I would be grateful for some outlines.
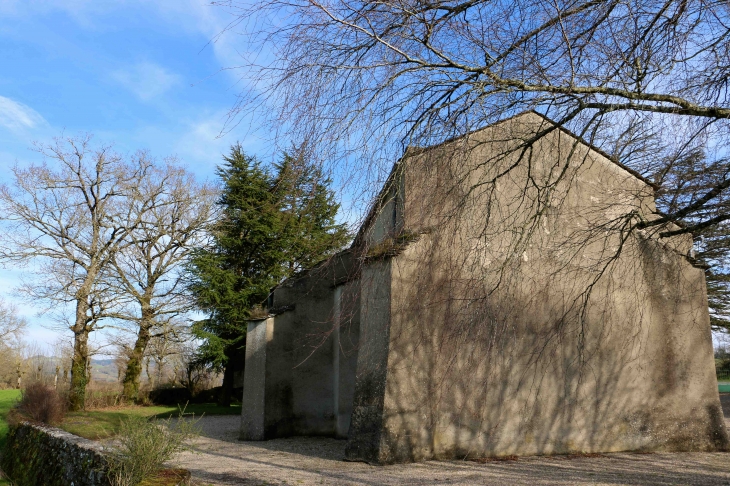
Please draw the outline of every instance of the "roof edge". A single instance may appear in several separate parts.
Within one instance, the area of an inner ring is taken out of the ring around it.
[[[425,147],[408,146],[401,157],[395,162],[388,177],[383,185],[354,238],[350,248],[355,248],[361,244],[364,236],[364,232],[376,214],[377,210],[382,207],[384,197],[391,185],[398,169],[406,158],[424,153],[457,141],[486,129],[508,122],[528,114],[533,114],[538,116],[543,120],[549,123],[556,129],[571,137],[589,149],[595,152],[647,185],[655,191],[659,189],[659,185],[646,178],[637,171],[627,166],[603,150],[543,114],[533,109],[529,109],[520,112],[481,128],[448,139],[436,144]]]
[[[519,116],[529,113],[533,113],[554,126],[559,130],[569,136],[575,139],[593,151],[604,157],[619,167],[651,187],[653,190],[658,190],[660,186],[654,182],[646,178],[637,171],[627,166],[614,157],[563,126],[558,124],[547,116],[534,110],[529,110],[516,115]]]

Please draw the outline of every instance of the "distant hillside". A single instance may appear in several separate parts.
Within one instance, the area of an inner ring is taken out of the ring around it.
[[[27,359],[24,364],[25,371],[23,372],[24,380],[38,379],[42,375],[47,382],[52,383],[58,366],[59,379],[63,376],[64,369],[68,373],[71,363],[59,357],[51,357],[40,355],[36,355]],[[91,362],[92,381],[110,382],[114,383],[118,382],[118,371],[113,359],[92,359]]]
[[[40,355],[36,355],[27,359],[25,364],[24,379],[37,379],[38,376],[44,376],[45,380],[52,383],[55,372],[55,368],[59,366],[59,378],[63,377],[63,371],[67,370],[67,376],[71,362],[58,357],[51,357]],[[112,383],[119,383],[118,369],[114,359],[110,358],[91,359],[91,369],[92,381],[96,381]],[[153,361],[150,365],[150,373],[154,374],[156,369],[155,363]],[[141,378],[143,381],[147,379],[146,370],[143,370]],[[165,378],[170,374],[170,370],[166,368]]]
[[[108,382],[118,382],[118,371],[113,359],[91,359],[91,368],[92,380]]]

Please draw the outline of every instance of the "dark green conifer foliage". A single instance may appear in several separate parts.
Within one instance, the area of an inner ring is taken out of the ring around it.
[[[730,195],[714,190],[715,186],[724,187],[730,186],[730,158],[725,158],[709,163],[703,149],[696,149],[668,161],[663,172],[655,175],[655,180],[661,185],[657,195],[657,206],[660,211],[669,214],[677,212],[680,208],[693,205],[702,200],[706,200],[701,209],[692,213],[690,217],[680,219],[680,223],[687,225],[695,225],[698,221],[720,219],[718,224],[701,227],[694,232],[696,262],[707,267],[705,271],[711,324],[713,330],[726,333],[730,333],[730,221],[721,219],[730,207]]]
[[[195,333],[204,341],[197,360],[224,372],[222,403],[229,403],[233,382],[232,366],[228,366],[231,359],[242,360],[247,322],[254,307],[265,306],[271,289],[285,278],[326,258],[344,246],[349,237],[346,227],[334,221],[339,207],[329,186],[330,182],[319,170],[302,159],[285,155],[272,173],[254,158],[246,155],[240,145],[235,145],[217,171],[222,183],[222,191],[219,201],[220,215],[212,230],[211,246],[196,251],[188,268],[190,279],[189,287],[195,297],[197,306],[209,315],[208,319],[197,322],[194,326]]]
[[[307,163],[303,157],[294,157],[285,153],[280,163],[275,165],[277,172],[274,184],[277,199],[279,203],[283,221],[283,237],[288,243],[284,249],[284,275],[288,277],[294,273],[311,267],[345,245],[349,236],[344,225],[337,224],[335,219],[339,206],[334,200],[334,193],[330,190],[331,180],[323,176],[320,169]]]

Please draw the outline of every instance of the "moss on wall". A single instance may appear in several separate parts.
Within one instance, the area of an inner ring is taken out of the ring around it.
[[[17,486],[34,486],[38,485],[57,486],[107,486],[109,483],[106,477],[106,462],[102,446],[92,441],[75,436],[59,429],[32,424],[25,422],[12,427],[2,456],[1,465],[4,472]]]

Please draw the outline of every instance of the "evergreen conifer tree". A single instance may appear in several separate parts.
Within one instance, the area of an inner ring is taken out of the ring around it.
[[[221,404],[228,404],[233,386],[233,366],[228,366],[232,359],[242,360],[247,323],[255,306],[264,306],[273,287],[289,276],[326,258],[344,246],[349,236],[345,226],[336,223],[335,217],[339,207],[329,186],[332,181],[323,177],[321,171],[304,160],[285,154],[273,172],[268,170],[256,159],[245,154],[240,145],[234,145],[217,172],[223,187],[218,203],[221,214],[212,228],[212,244],[196,251],[189,266],[190,289],[195,297],[197,306],[209,315],[208,319],[197,322],[194,326],[195,332],[203,341],[197,360],[224,372],[223,392],[220,399]]]

